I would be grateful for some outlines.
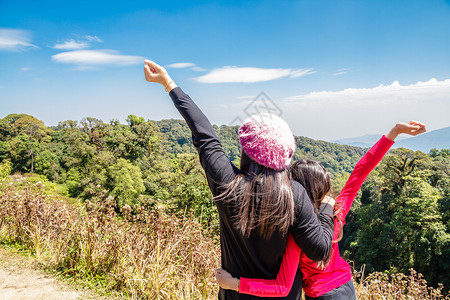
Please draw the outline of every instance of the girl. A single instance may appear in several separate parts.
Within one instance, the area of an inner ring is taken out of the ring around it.
[[[407,123],[398,123],[369,150],[358,163],[336,201],[334,217],[334,232],[332,249],[327,258],[318,263],[307,258],[297,245],[289,237],[287,246],[279,272],[275,280],[250,279],[241,277],[240,282],[224,270],[216,270],[216,277],[219,284],[222,288],[227,288],[252,295],[269,297],[285,295],[290,292],[297,268],[300,268],[303,278],[303,288],[307,299],[356,299],[356,293],[353,285],[350,266],[340,255],[337,242],[342,238],[342,227],[345,223],[345,218],[358,191],[368,175],[383,157],[393,144],[396,137],[401,133],[417,135],[426,131],[425,125],[414,120]],[[311,160],[301,160],[294,163],[291,167],[292,178],[303,185],[316,206],[329,192],[331,187],[329,174],[319,162]]]
[[[305,190],[298,182],[289,180],[287,168],[295,151],[295,140],[287,124],[281,119],[275,116],[267,115],[254,116],[246,120],[239,130],[239,137],[242,148],[240,169],[236,168],[227,157],[209,121],[188,95],[177,86],[167,73],[165,69],[151,61],[145,61],[145,80],[162,84],[171,97],[174,104],[187,123],[192,132],[193,142],[198,151],[201,164],[205,171],[209,186],[214,196],[219,215],[222,267],[228,270],[233,276],[246,277],[274,278],[279,268],[279,263],[282,259],[289,231],[291,232],[293,241],[300,246],[307,257],[317,261],[324,259],[330,250],[333,230],[333,200],[327,199],[321,202],[319,216],[317,216]],[[219,299],[252,299],[253,296],[238,293],[232,290],[219,289]],[[296,299],[301,289],[300,271],[292,284],[292,292],[284,299]]]

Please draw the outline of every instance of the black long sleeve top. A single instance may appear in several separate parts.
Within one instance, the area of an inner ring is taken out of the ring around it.
[[[259,235],[257,231],[253,231],[249,237],[244,236],[233,227],[233,217],[236,213],[231,204],[220,201],[216,201],[220,222],[221,261],[222,267],[235,277],[261,278],[274,279],[278,273],[287,240],[287,235],[282,235],[276,230],[272,235],[270,239],[265,239]],[[192,133],[193,143],[199,154],[201,164],[205,171],[209,186],[214,196],[220,194],[222,185],[231,182],[241,171],[230,162],[223,149],[210,122],[188,95],[183,92],[181,88],[178,87],[169,92],[174,104],[187,123]],[[331,248],[333,229],[333,221],[331,217],[333,210],[331,205],[323,204],[320,208],[319,218],[315,213],[312,204],[303,186],[295,181],[290,181],[295,203],[295,220],[290,229],[295,241],[306,255],[313,260],[320,260],[325,258]],[[220,289],[219,299],[261,299],[259,297],[238,293],[232,290],[226,290]],[[296,299],[301,291],[301,274],[299,270],[290,294],[284,298],[269,298],[272,299]]]

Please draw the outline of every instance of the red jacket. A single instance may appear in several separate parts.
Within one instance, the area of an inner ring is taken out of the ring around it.
[[[295,242],[291,236],[289,236],[282,262],[276,279],[271,280],[240,278],[239,293],[248,294],[264,297],[274,297],[285,296],[290,292],[298,267],[300,268],[303,278],[303,289],[306,294],[311,297],[318,297],[344,284],[352,279],[350,265],[340,256],[337,242],[332,244],[332,254],[330,262],[324,270],[318,268],[317,263],[307,258]],[[386,153],[394,143],[384,135],[358,162],[336,201],[341,202],[343,207],[339,215],[344,225],[346,215],[347,215],[360,187],[370,173],[381,160]],[[334,233],[333,240],[337,239],[339,232],[339,223],[335,218]]]

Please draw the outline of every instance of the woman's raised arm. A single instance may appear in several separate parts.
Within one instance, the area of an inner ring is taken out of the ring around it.
[[[230,161],[226,155],[210,122],[190,97],[179,88],[171,78],[165,69],[152,61],[146,60],[144,68],[145,78],[148,81],[162,84],[172,99],[175,106],[185,120],[192,133],[193,143],[199,154],[200,161],[205,171],[211,190],[215,196],[218,192],[221,184],[229,182],[240,172]]]

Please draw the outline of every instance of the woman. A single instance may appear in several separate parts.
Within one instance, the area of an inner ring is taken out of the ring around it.
[[[246,277],[274,278],[278,272],[286,244],[288,230],[292,235],[293,239],[303,250],[308,257],[314,260],[322,260],[327,256],[331,246],[333,227],[332,215],[334,202],[325,199],[321,205],[321,213],[317,216],[304,188],[297,182],[289,180],[287,168],[295,151],[295,140],[287,124],[281,119],[275,116],[261,115],[247,119],[239,130],[239,138],[242,146],[241,169],[236,168],[227,157],[209,121],[191,99],[174,82],[167,73],[165,69],[151,61],[145,61],[145,80],[162,84],[171,97],[174,104],[187,123],[192,132],[193,142],[198,151],[201,164],[205,171],[208,183],[213,194],[219,215],[222,267],[228,270],[233,276]],[[229,290],[219,289],[219,299],[251,299],[254,297]],[[301,289],[300,271],[293,283],[293,292],[283,299],[296,299]]]
[[[234,289],[247,294],[270,297],[286,295],[290,291],[297,269],[300,268],[303,276],[303,288],[307,299],[356,299],[356,292],[353,285],[350,266],[340,255],[337,242],[341,239],[342,227],[345,223],[345,218],[358,191],[368,175],[383,157],[393,144],[396,137],[401,133],[417,135],[426,131],[425,125],[419,122],[411,121],[407,123],[398,123],[370,149],[358,163],[336,201],[334,219],[334,237],[332,250],[326,259],[318,263],[312,261],[306,257],[290,237],[282,263],[276,280],[265,280],[242,278],[238,281],[224,270],[217,270],[216,276],[220,287]],[[301,160],[294,163],[291,167],[291,174],[293,179],[301,183],[306,189],[315,206],[328,194],[331,188],[330,178],[327,171],[319,162],[311,160]]]

